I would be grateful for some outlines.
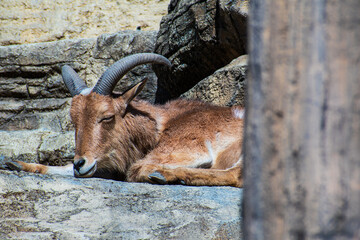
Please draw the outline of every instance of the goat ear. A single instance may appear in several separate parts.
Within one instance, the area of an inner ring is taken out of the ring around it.
[[[139,83],[132,87],[122,94],[122,97],[125,102],[126,106],[127,105],[141,92],[145,85],[148,79],[146,78]]]

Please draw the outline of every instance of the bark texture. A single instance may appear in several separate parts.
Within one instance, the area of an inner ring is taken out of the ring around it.
[[[246,239],[360,239],[360,71],[360,0],[340,1],[288,1],[252,0],[249,15],[250,33],[248,102],[245,153],[244,233]]]

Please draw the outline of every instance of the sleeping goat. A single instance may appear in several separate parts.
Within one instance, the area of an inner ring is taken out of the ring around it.
[[[121,94],[114,94],[113,90],[118,81],[130,70],[137,65],[148,63],[161,64],[171,67],[169,60],[160,55],[149,53],[130,55],[115,63],[108,69],[104,73],[93,88],[89,88],[71,67],[66,65],[62,67],[62,78],[73,97],[70,112],[72,121],[75,127],[75,141],[76,145],[74,163],[66,166],[52,166],[16,161],[6,163],[9,169],[49,174],[73,175],[77,177],[97,177],[110,178],[135,182],[145,182],[161,184],[173,184],[242,187],[242,148],[244,120],[244,109],[239,107],[220,107],[197,101],[183,100],[175,100],[163,105],[154,105],[136,98],[146,83],[146,79]]]

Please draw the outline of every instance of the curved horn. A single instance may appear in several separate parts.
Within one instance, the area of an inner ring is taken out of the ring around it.
[[[74,96],[80,94],[83,90],[88,88],[86,84],[71,67],[67,65],[64,65],[61,70],[62,77],[64,82],[72,96]]]
[[[138,54],[130,55],[116,62],[108,68],[100,78],[93,89],[93,92],[103,95],[110,95],[115,87],[118,81],[130,70],[136,66],[143,64],[149,63],[162,64],[171,67],[170,61],[166,58],[158,54],[152,53],[140,53]]]

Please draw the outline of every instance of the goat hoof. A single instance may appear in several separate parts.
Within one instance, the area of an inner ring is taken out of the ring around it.
[[[8,169],[11,170],[19,171],[23,170],[22,166],[18,163],[16,162],[7,162],[5,163]]]
[[[8,166],[4,163],[0,163],[0,170],[10,170]]]
[[[8,170],[8,168],[5,162],[5,157],[2,155],[0,155],[0,169],[3,170]]]
[[[8,170],[8,168],[6,164],[4,163],[0,163],[0,170]]]
[[[160,173],[156,171],[155,172],[150,174],[149,176],[148,174],[148,178],[152,181],[159,184],[167,184],[166,178]]]

